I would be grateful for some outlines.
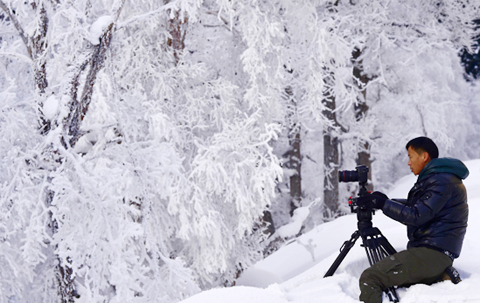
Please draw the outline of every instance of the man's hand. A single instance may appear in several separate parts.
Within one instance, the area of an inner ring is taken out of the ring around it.
[[[361,206],[361,205],[365,205],[367,208],[374,209],[382,209],[385,203],[385,202],[388,198],[386,195],[380,192],[376,191],[376,192],[366,194],[366,195],[357,198],[357,204]]]

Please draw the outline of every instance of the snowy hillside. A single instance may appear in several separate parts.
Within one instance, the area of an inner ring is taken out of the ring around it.
[[[337,256],[342,245],[356,229],[357,220],[355,215],[349,215],[318,227],[281,249],[245,272],[239,280],[236,287],[210,290],[186,299],[181,303],[244,303],[321,302],[358,302],[359,289],[358,279],[363,270],[369,265],[359,239],[332,277],[322,278]],[[448,281],[429,286],[417,285],[407,288],[398,289],[401,303],[411,303],[434,302],[440,303],[455,302],[480,302],[480,292],[477,287],[480,283],[480,259],[478,255],[480,251],[480,220],[480,160],[465,162],[471,173],[465,181],[469,198],[470,213],[469,224],[461,256],[454,263],[463,280],[458,286]],[[406,227],[384,216],[380,210],[373,218],[374,226],[378,227],[384,235],[398,251],[406,248]],[[399,180],[393,190],[387,194],[392,198],[405,197],[416,179],[412,174]],[[389,302],[385,296],[383,302]]]

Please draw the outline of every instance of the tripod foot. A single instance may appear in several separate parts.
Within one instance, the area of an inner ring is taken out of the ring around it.
[[[396,294],[396,289],[394,287],[390,287],[386,292],[386,293],[388,297],[391,302],[399,302],[399,298],[397,292]]]

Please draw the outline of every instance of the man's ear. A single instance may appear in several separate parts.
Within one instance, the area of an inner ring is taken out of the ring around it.
[[[430,154],[429,156],[428,152],[423,152],[421,156],[422,159],[425,164],[429,162],[431,159]]]

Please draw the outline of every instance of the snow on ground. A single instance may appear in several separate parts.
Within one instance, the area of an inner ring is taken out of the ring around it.
[[[360,245],[362,239],[358,240],[332,277],[322,278],[338,255],[339,249],[357,228],[357,220],[354,213],[319,226],[245,271],[239,279],[236,287],[209,290],[186,299],[181,303],[280,303],[287,302],[304,303],[339,302],[343,303],[358,302],[359,291],[358,280],[363,270],[369,266],[364,249]],[[456,285],[448,281],[430,285],[414,285],[407,289],[398,289],[401,303],[447,303],[480,302],[480,237],[480,174],[480,160],[465,162],[470,171],[470,175],[464,182],[467,188],[470,210],[469,223],[462,253],[459,259],[455,260],[454,265],[460,273],[463,281]],[[406,227],[388,218],[379,210],[374,216],[373,223],[398,251],[405,249],[407,241]],[[387,194],[392,198],[405,198],[409,190],[416,180],[416,176],[410,175],[399,180],[394,189]],[[385,295],[383,302],[389,302]]]

